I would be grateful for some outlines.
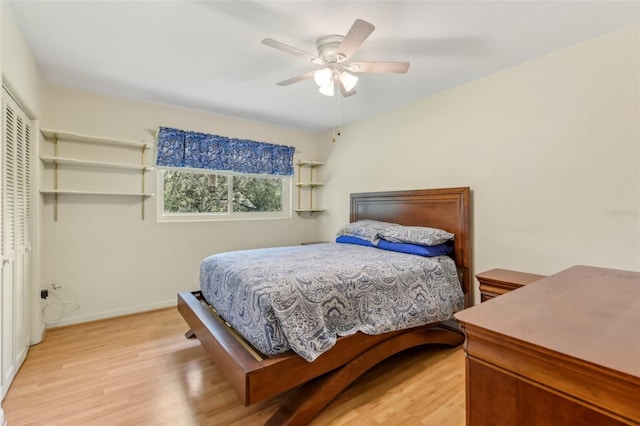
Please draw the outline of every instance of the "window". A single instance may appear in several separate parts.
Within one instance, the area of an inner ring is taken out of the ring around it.
[[[252,218],[285,218],[290,216],[291,180],[290,176],[272,176],[201,171],[165,169],[158,172],[158,187],[158,220],[163,221],[243,219]]]
[[[164,127],[159,127],[157,137],[156,166],[158,166],[158,221],[183,220],[208,220],[242,218],[285,218],[291,215],[290,203],[293,168],[294,147]]]

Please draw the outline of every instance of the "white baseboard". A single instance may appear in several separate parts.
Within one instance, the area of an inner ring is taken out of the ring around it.
[[[160,309],[177,306],[177,300],[174,299],[148,304],[113,310],[98,312],[89,314],[70,317],[61,319],[60,321],[55,324],[51,324],[48,328],[53,328],[61,326],[69,325],[110,318]]]
[[[4,412],[2,408],[0,408],[0,425],[2,426],[6,426],[6,423],[4,417]]]
[[[42,323],[36,335],[32,336],[31,343],[31,345],[35,345],[42,342],[44,339],[46,331],[46,327],[44,323]]]

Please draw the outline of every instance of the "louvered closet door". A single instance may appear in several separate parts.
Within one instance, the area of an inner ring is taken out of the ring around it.
[[[31,183],[30,168],[31,121],[3,87],[2,99],[3,121],[2,126],[3,138],[2,161],[2,236],[1,240],[2,258],[1,288],[2,292],[2,342],[1,373],[2,397],[4,397],[13,378],[26,356],[30,341],[29,330],[30,306],[31,228],[31,210],[30,199]]]

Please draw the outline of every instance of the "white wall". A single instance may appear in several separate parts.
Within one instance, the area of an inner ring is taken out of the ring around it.
[[[177,223],[156,223],[156,197],[146,200],[146,218],[141,221],[141,207],[138,198],[60,195],[58,222],[53,221],[53,196],[46,196],[43,214],[43,280],[61,285],[81,306],[78,311],[68,315],[59,324],[65,324],[160,307],[174,305],[177,291],[198,289],[199,264],[205,256],[224,251],[259,247],[297,244],[318,239],[318,224],[315,218],[309,219],[294,214],[291,219]],[[62,129],[87,134],[126,139],[154,141],[146,129],[165,126],[294,146],[300,151],[294,158],[313,159],[315,155],[315,136],[244,120],[157,104],[144,103],[50,86],[48,94],[48,117],[42,128]],[[147,187],[155,193],[156,171],[147,172]],[[44,173],[42,186],[51,188],[50,175]],[[135,179],[131,192],[139,191],[139,179]],[[60,189],[67,186],[61,171]],[[84,172],[85,179],[93,179],[91,172]],[[60,150],[71,149],[62,142]],[[42,142],[45,151],[51,147]]]
[[[633,26],[572,47],[422,100],[392,112],[344,128],[341,136],[334,144],[327,135],[319,139],[320,157],[329,161],[321,176],[328,184],[323,190],[323,203],[329,211],[321,217],[324,238],[329,240],[348,219],[348,199],[351,192],[470,186],[473,200],[473,256],[475,273],[498,267],[551,275],[576,263],[640,271],[640,121],[639,27]]]
[[[19,28],[10,8],[6,2],[0,2],[2,10],[1,33],[2,55],[2,83],[8,87],[13,94],[17,96],[21,105],[31,118],[42,119],[44,114],[44,101],[46,84],[39,71],[26,41]]]

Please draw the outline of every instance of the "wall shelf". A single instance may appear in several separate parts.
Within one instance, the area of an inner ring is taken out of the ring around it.
[[[295,163],[299,166],[308,167],[314,168],[312,167],[317,167],[321,166],[325,164],[324,162],[310,161],[300,161],[297,163]]]
[[[300,161],[296,164],[298,167],[298,174],[297,178],[298,180],[295,184],[298,189],[298,203],[297,208],[293,210],[299,214],[303,214],[307,213],[311,215],[324,211],[324,209],[315,208],[313,198],[315,188],[325,185],[324,183],[316,182],[314,176],[314,172],[315,168],[323,166],[326,163],[315,161]],[[308,207],[306,208],[302,207],[302,187],[307,192],[309,197],[308,202]],[[302,180],[302,169],[309,169],[308,180]]]
[[[127,140],[80,134],[68,131],[41,129],[44,139],[54,143],[54,156],[40,156],[41,161],[46,164],[53,164],[54,170],[53,189],[40,189],[41,194],[51,194],[55,197],[54,202],[54,221],[58,220],[58,209],[59,195],[88,195],[141,197],[142,220],[144,217],[144,200],[155,195],[145,191],[145,173],[154,168],[145,165],[145,151],[154,145],[143,141]],[[61,189],[59,175],[60,167],[80,167],[131,171],[140,172],[140,192],[120,191],[97,191],[81,189]],[[97,144],[112,146],[116,149],[125,148],[132,148],[140,151],[140,164],[120,162],[100,161],[71,157],[60,157],[59,152],[60,142],[72,142],[90,145]]]
[[[325,185],[324,183],[310,182],[299,182],[294,185],[301,187],[317,187]]]
[[[60,157],[40,156],[41,160],[46,163],[62,165],[81,166],[94,167],[118,169],[139,170],[144,171],[151,170],[154,168],[145,165],[108,162],[93,161],[70,158]]]
[[[98,191],[72,190],[49,190],[41,189],[39,193],[46,194],[56,194],[79,195],[100,195],[123,196],[152,197],[156,194],[150,193],[136,193],[120,192]]]
[[[56,130],[46,129],[41,129],[41,132],[47,140],[60,140],[85,143],[92,143],[133,147],[140,148],[148,148],[152,146],[152,144],[141,141],[119,139],[79,134],[74,132]]]

